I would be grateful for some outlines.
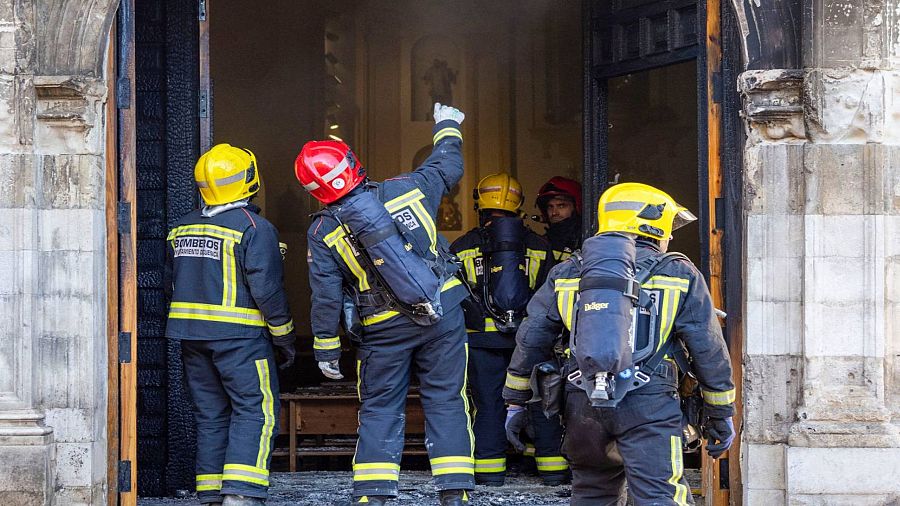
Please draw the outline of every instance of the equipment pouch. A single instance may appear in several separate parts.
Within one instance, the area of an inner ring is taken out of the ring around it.
[[[533,396],[531,402],[539,402],[544,416],[550,419],[562,413],[563,401],[565,384],[562,373],[556,360],[539,363],[534,366],[530,380]]]
[[[701,428],[702,417],[703,401],[697,380],[688,375],[684,375],[679,389],[679,393],[681,398],[682,422],[683,440],[683,452],[696,452],[700,450],[702,446],[702,426]]]
[[[352,342],[359,344],[362,340],[362,335],[363,329],[358,310],[357,305],[354,299],[351,295],[344,293],[342,303],[342,319],[341,323],[346,333]]]
[[[478,301],[473,299],[473,295],[468,295],[460,304],[463,309],[466,329],[478,332],[485,332],[485,314],[482,306]]]

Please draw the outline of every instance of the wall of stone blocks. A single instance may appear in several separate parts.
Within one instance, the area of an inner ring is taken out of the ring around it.
[[[897,72],[900,26],[900,4],[895,0],[868,0],[861,2],[804,1],[803,69],[746,72],[738,83],[744,95],[748,134],[745,156],[746,305],[744,390],[745,412],[742,459],[746,504],[893,504],[899,500],[900,437],[898,433],[900,389],[897,361],[900,346],[897,294],[900,283],[898,232],[900,225],[900,85]]]
[[[0,4],[0,212],[0,333],[0,462],[0,501],[9,504],[103,504],[106,500],[107,320],[106,277],[105,120],[106,83],[99,72],[103,67],[111,5],[102,3],[60,2],[51,6],[41,2],[2,0]],[[50,44],[51,39],[79,34],[86,47]]]

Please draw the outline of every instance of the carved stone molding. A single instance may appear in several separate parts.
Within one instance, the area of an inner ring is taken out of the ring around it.
[[[0,411],[0,438],[7,437],[52,437],[53,429],[44,425],[44,414],[36,410],[9,410],[7,411]]]
[[[110,28],[115,17],[118,0],[38,0],[35,6],[35,17],[37,57],[35,73],[41,75],[62,75],[81,76],[98,78],[102,76],[102,69]]]
[[[103,104],[107,97],[107,88],[105,82],[98,78],[90,78],[75,76],[34,76],[36,133],[35,138],[36,147],[41,151],[47,153],[94,153],[102,150]]]
[[[748,141],[752,143],[773,142],[803,142],[806,138],[802,93],[804,77],[803,70],[757,70],[744,72],[739,79],[739,86],[744,105],[743,114],[748,123]]]

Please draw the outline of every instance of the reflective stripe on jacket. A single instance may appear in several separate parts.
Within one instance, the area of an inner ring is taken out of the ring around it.
[[[257,214],[255,205],[226,211],[209,218],[203,217],[200,210],[195,210],[181,219],[168,235],[166,284],[172,295],[166,330],[167,337],[177,339],[206,340],[267,337],[266,331],[277,337],[292,332],[294,327],[283,286],[283,263],[279,249],[277,232],[272,224]]]

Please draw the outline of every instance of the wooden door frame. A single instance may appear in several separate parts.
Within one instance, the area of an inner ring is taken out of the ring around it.
[[[137,289],[136,238],[136,160],[134,36],[134,0],[123,0],[119,5],[116,24],[112,28],[109,40],[107,69],[108,97],[106,108],[106,154],[105,185],[107,241],[107,345],[108,353],[107,432],[108,436],[107,501],[110,505],[134,506],[137,499],[137,426]]]
[[[740,447],[742,411],[741,387],[743,347],[741,325],[741,292],[742,232],[740,219],[733,219],[731,211],[741,209],[741,191],[725,191],[741,184],[741,159],[723,161],[723,142],[734,144],[734,137],[740,138],[742,132],[731,132],[738,127],[733,121],[723,122],[735,106],[731,96],[726,94],[723,78],[723,57],[741,60],[733,55],[723,55],[722,34],[722,15],[730,6],[719,0],[697,0],[697,45],[691,50],[680,48],[664,56],[656,55],[641,62],[633,60],[624,65],[595,65],[597,32],[592,7],[596,0],[583,0],[583,15],[584,107],[583,143],[584,147],[583,200],[588,206],[583,218],[585,234],[596,229],[596,210],[593,205],[608,186],[608,78],[692,60],[697,62],[698,152],[698,185],[700,226],[701,258],[700,268],[707,279],[715,307],[725,308],[733,317],[723,326],[731,357],[737,396],[735,419],[738,433],[731,451],[717,461],[702,453],[703,496],[712,499],[706,504],[718,506],[741,503]],[[659,0],[657,4],[669,9],[684,8],[689,2],[677,0]],[[726,280],[733,280],[729,284],[726,297]]]

